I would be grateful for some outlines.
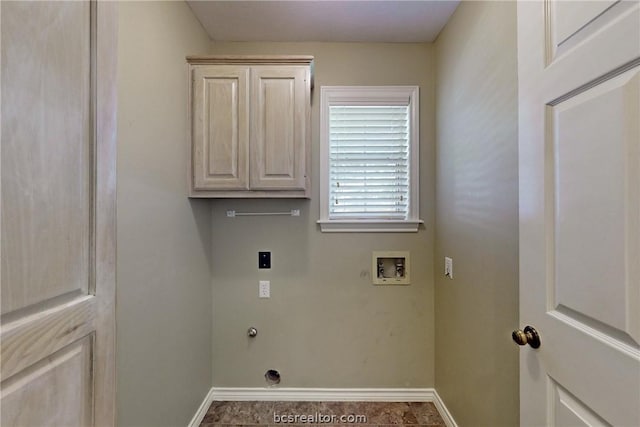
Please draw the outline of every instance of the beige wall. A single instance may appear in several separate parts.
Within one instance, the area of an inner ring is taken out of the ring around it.
[[[437,85],[437,211],[435,257],[436,273],[436,388],[460,426],[514,426],[518,424],[518,349],[511,341],[509,332],[518,325],[518,227],[516,17],[515,2],[463,2],[436,41]],[[445,279],[441,273],[444,255],[452,257],[454,262],[454,280]]]
[[[434,130],[433,51],[431,44],[267,43],[213,43],[209,52],[235,54],[315,54],[315,90],[312,96],[312,200],[286,201],[212,200],[213,328],[213,381],[215,386],[240,387],[265,386],[264,373],[269,368],[279,369],[282,375],[281,387],[430,387],[434,385],[434,297],[433,293],[434,173]],[[323,234],[318,229],[319,89],[323,85],[420,85],[421,167],[421,187],[420,213],[426,224],[418,233],[355,233]],[[412,285],[404,287],[377,287],[370,284],[371,257],[374,250],[410,250],[412,259]],[[225,211],[281,211],[300,208],[302,217],[225,218]],[[257,269],[257,252],[271,249],[273,267],[270,271]],[[272,299],[258,300],[258,283],[261,279],[271,281]],[[253,340],[247,338],[246,331],[249,326],[256,326],[260,334]]]
[[[189,201],[186,190],[187,145],[187,88],[185,54],[206,51],[210,40],[184,2],[121,2],[119,8],[118,151],[117,358],[118,426],[169,426],[186,425],[194,414],[211,384],[211,364],[210,205],[205,201]]]
[[[517,350],[508,337],[517,322],[517,180],[515,6],[509,3],[462,3],[434,47],[430,44],[276,43],[211,43],[185,3],[179,2],[120,3],[118,197],[118,426],[186,425],[209,387],[263,387],[266,369],[279,369],[286,387],[436,387],[460,425],[516,425],[518,418]],[[312,115],[312,200],[187,200],[186,195],[187,84],[183,58],[187,53],[312,54],[316,57]],[[426,223],[417,234],[322,234],[318,228],[319,87],[323,85],[380,85],[419,85],[421,90],[421,217]],[[375,250],[411,250],[413,283],[407,287],[375,287],[370,284],[371,252]],[[226,218],[225,211],[277,211],[300,208],[302,217]],[[454,257],[455,281],[445,280],[440,274],[443,255]],[[272,250],[272,270],[257,270],[257,251]],[[258,280],[271,280],[272,299],[257,299]],[[258,337],[251,341],[245,336],[248,326],[258,327]]]

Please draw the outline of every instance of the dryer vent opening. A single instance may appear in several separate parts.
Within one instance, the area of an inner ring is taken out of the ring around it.
[[[281,379],[280,373],[276,370],[269,369],[265,374],[265,379],[268,385],[275,385],[280,383]]]

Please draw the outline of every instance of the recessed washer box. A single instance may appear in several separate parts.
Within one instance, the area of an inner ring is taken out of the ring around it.
[[[410,284],[410,255],[409,251],[374,251],[372,259],[372,282],[376,285],[406,285]]]

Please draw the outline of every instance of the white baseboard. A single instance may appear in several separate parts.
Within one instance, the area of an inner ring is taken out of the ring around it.
[[[336,389],[302,388],[221,388],[213,387],[208,393],[197,412],[187,427],[198,427],[209,407],[213,401],[369,401],[392,402],[433,402],[444,421],[447,427],[457,427],[457,425],[438,394],[433,388],[420,388],[402,389],[398,388],[384,389]]]
[[[441,398],[435,389],[433,389],[433,393],[434,397],[433,402],[440,415],[445,423],[447,427],[458,427],[456,422]]]
[[[211,388],[205,397],[203,401],[195,414],[189,423],[187,427],[198,427],[206,415],[209,408],[214,400],[214,392],[215,388]]]
[[[304,388],[286,388],[271,387],[267,388],[213,388],[214,400],[229,401],[380,401],[384,402],[433,401],[434,389],[428,388],[422,389],[402,389],[398,388],[386,389],[348,389]]]

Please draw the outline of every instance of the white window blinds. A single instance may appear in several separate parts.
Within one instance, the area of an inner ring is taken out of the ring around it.
[[[329,111],[329,219],[376,219],[405,220],[408,216],[410,187],[409,183],[410,171],[410,123],[409,105],[331,105]]]
[[[417,232],[421,223],[419,216],[419,89],[415,86],[322,86],[320,98],[320,214],[318,222],[322,232]]]

